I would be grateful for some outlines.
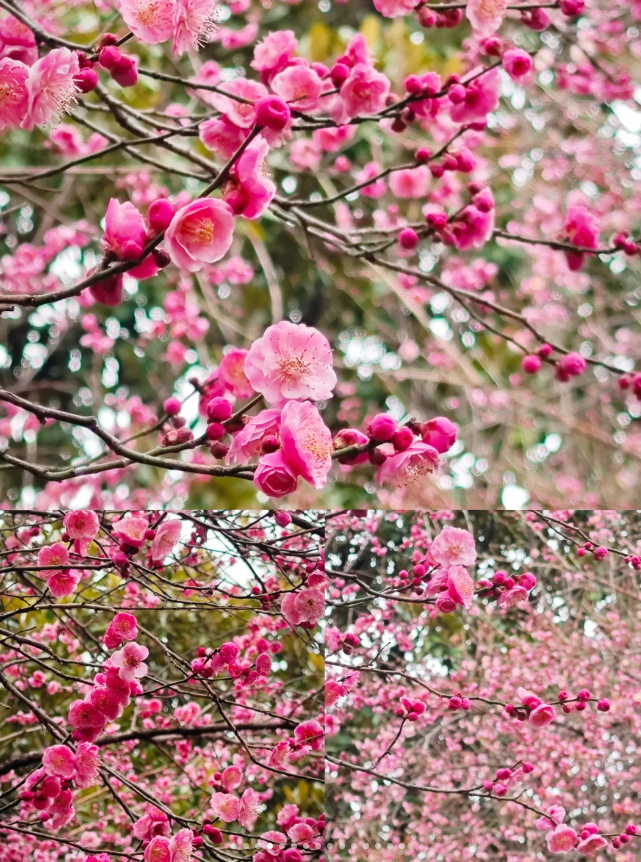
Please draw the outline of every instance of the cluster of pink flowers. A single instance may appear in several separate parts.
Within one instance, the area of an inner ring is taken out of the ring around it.
[[[77,746],[75,751],[65,744],[52,745],[45,749],[42,759],[42,766],[29,775],[20,794],[26,815],[32,810],[39,812],[39,818],[55,832],[67,825],[75,815],[72,787],[82,789],[94,786],[98,780],[100,759],[98,747],[86,741]]]

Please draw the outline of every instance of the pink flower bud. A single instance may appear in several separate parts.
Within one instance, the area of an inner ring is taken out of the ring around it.
[[[528,374],[535,374],[542,368],[542,360],[538,355],[534,354],[525,355],[522,361],[522,370]]]
[[[377,442],[385,442],[391,440],[397,428],[397,422],[395,418],[389,414],[377,414],[370,422],[367,428],[367,432],[371,439]]]
[[[171,202],[166,198],[158,198],[150,204],[148,211],[148,219],[149,227],[155,232],[162,232],[168,227],[175,213],[175,208]]]
[[[285,128],[290,120],[291,116],[291,112],[288,105],[284,100],[277,96],[266,96],[258,100],[255,105],[255,116],[257,125],[268,129],[277,132]]]
[[[81,69],[74,77],[74,82],[78,90],[82,93],[88,93],[94,90],[98,83],[98,76],[94,69],[90,67],[81,68]]]
[[[213,422],[223,422],[227,420],[231,417],[233,410],[232,403],[227,398],[221,397],[215,397],[209,401],[206,407],[206,411],[208,419]]]

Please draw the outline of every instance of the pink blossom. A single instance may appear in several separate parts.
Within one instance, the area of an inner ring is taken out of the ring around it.
[[[273,72],[285,67],[296,50],[297,40],[294,32],[290,30],[279,30],[270,33],[260,42],[256,45],[251,66],[259,72]]]
[[[565,853],[574,849],[578,837],[576,832],[570,827],[564,824],[558,824],[554,830],[548,832],[546,836],[549,852],[556,854]]]
[[[385,17],[391,18],[400,17],[409,14],[418,4],[419,0],[373,0],[374,6],[379,13]]]
[[[512,79],[518,82],[523,82],[528,78],[533,68],[533,61],[529,54],[524,50],[516,48],[506,50],[502,57],[502,62],[503,66]]]
[[[593,854],[607,846],[606,840],[600,834],[593,834],[582,840],[580,840],[576,847],[577,852],[587,856]]]
[[[69,552],[67,546],[60,542],[41,548],[38,553],[38,565],[43,566],[63,566],[67,564],[69,560]]]
[[[114,653],[111,658],[111,662],[113,666],[119,668],[119,675],[121,679],[130,682],[147,674],[148,669],[144,661],[150,653],[146,647],[135,642],[129,642],[120,650]]]
[[[299,138],[292,143],[290,153],[291,160],[293,164],[302,169],[308,169],[315,170],[319,165],[322,154],[322,150],[320,146],[316,141],[311,139]]]
[[[52,802],[48,810],[52,816],[48,823],[54,832],[67,825],[73,818],[75,814],[73,803],[73,796],[70,790],[62,790]]]
[[[81,579],[81,575],[77,570],[71,569],[65,569],[65,570],[50,572],[47,578],[47,585],[52,595],[56,598],[63,598],[74,593]]]
[[[474,204],[470,204],[451,222],[443,232],[443,237],[460,250],[468,250],[472,248],[481,248],[492,236],[495,223],[495,210],[481,211]]]
[[[28,66],[23,62],[9,58],[2,58],[0,62],[0,131],[7,128],[18,127],[25,117],[28,102],[27,81],[29,70]]]
[[[499,103],[500,83],[500,77],[497,69],[492,69],[471,80],[468,84],[464,83],[466,92],[464,100],[457,104],[451,104],[450,115],[453,121],[460,124],[464,124],[486,119],[487,114],[495,110]],[[471,71],[470,77],[478,75],[481,70],[477,68]]]
[[[255,394],[254,390],[245,373],[245,361],[249,351],[238,348],[233,348],[224,354],[218,369],[218,377],[228,391],[237,398],[244,399],[249,398]]]
[[[71,703],[68,716],[69,723],[74,727],[81,729],[103,728],[105,722],[102,715],[91,703],[81,700],[76,700]]]
[[[419,441],[415,441],[405,450],[388,457],[377,472],[377,481],[381,484],[387,482],[396,487],[412,486],[421,481],[427,476],[435,473],[440,464],[439,454],[433,447]]]
[[[222,773],[221,784],[226,791],[230,791],[236,789],[242,781],[243,773],[241,768],[235,764],[224,769]]]
[[[309,744],[312,750],[317,751],[323,749],[323,739],[324,735],[322,725],[317,721],[312,719],[301,723],[294,728],[294,737],[299,744],[305,743]]]
[[[446,567],[455,566],[466,566],[473,565],[477,558],[474,537],[466,530],[449,526],[445,526],[441,532],[435,538],[430,547],[430,553],[435,561]]]
[[[505,608],[512,608],[528,600],[528,591],[523,587],[518,584],[499,595],[498,605]]]
[[[296,844],[301,844],[309,841],[313,837],[314,833],[312,829],[308,824],[302,822],[294,825],[289,829],[287,833],[291,840]]]
[[[115,523],[112,529],[113,535],[122,543],[133,548],[139,549],[143,546],[146,540],[146,533],[149,528],[149,524],[147,518],[143,516],[128,513],[125,517]]]
[[[206,147],[226,160],[232,157],[246,138],[245,130],[231,123],[224,118],[212,118],[200,124],[199,129],[199,138]]]
[[[176,54],[182,54],[190,49],[197,50],[200,45],[205,43],[216,27],[216,0],[176,0],[176,7],[174,15],[174,29],[172,50]]]
[[[424,165],[420,165],[415,168],[402,170],[393,172],[389,179],[390,188],[397,198],[424,198],[427,194],[429,187],[431,176],[428,168]]]
[[[229,179],[223,190],[223,198],[231,207],[236,215],[241,215],[246,218],[253,219],[259,218],[265,211],[271,202],[276,192],[276,186],[266,174],[265,160],[270,148],[263,137],[258,136],[248,145],[233,167]]]
[[[476,37],[487,37],[493,34],[501,25],[508,4],[508,0],[468,0],[465,11],[466,15],[472,26]]]
[[[369,115],[377,113],[385,107],[390,88],[390,81],[385,75],[376,71],[371,65],[359,61],[352,69],[349,76],[341,86],[340,94],[349,119],[359,115]]]
[[[192,859],[193,841],[193,834],[191,830],[187,828],[183,828],[176,833],[170,840],[171,862],[188,862]]]
[[[301,64],[297,64],[289,66],[273,78],[271,85],[274,92],[290,104],[293,110],[310,111],[317,107],[323,87],[320,77],[311,67]]]
[[[567,212],[565,226],[565,232],[569,242],[584,248],[597,248],[600,227],[598,218],[583,206],[570,206]],[[578,271],[582,267],[586,254],[581,252],[564,251],[568,266],[571,271]]]
[[[239,807],[238,822],[244,828],[251,831],[259,814],[260,802],[260,797],[251,787],[244,791],[240,800]]]
[[[71,779],[75,776],[76,770],[76,758],[72,750],[67,745],[54,745],[45,749],[42,760],[43,766],[47,775],[59,777],[65,779]]]
[[[58,122],[74,100],[77,92],[74,77],[78,74],[79,66],[77,54],[64,47],[51,50],[31,66],[26,84],[28,96],[27,112],[22,124],[22,128],[31,129],[35,125],[41,126],[54,125]]]
[[[14,16],[10,15],[0,21],[0,60],[6,58],[19,61],[30,67],[38,58],[38,50],[35,35],[31,29],[20,21]]]
[[[152,544],[151,553],[151,558],[156,561],[161,560],[172,552],[180,538],[182,525],[180,520],[174,519],[175,520],[164,521],[158,528]]]
[[[234,218],[231,208],[225,203],[217,199],[203,198],[194,201],[178,210],[174,216],[164,238],[164,245],[173,263],[180,268],[192,272],[197,272],[207,263],[213,263],[223,258],[232,244],[234,229]]]
[[[289,401],[282,410],[280,432],[283,456],[296,473],[318,489],[325,486],[328,474],[332,466],[332,434],[323,421],[317,408],[309,402],[301,402]]]
[[[528,721],[537,728],[543,727],[551,723],[555,717],[555,711],[553,707],[545,703],[541,703],[530,713]]]
[[[104,638],[105,645],[110,649],[117,647],[125,640],[135,640],[138,634],[137,623],[136,617],[132,614],[124,612],[118,612],[108,625]]]
[[[383,178],[379,178],[372,183],[367,185],[360,189],[360,194],[366,197],[375,199],[381,197],[386,193],[387,187],[385,180]],[[381,173],[381,166],[376,162],[369,162],[356,176],[356,181],[359,185],[377,176]]]
[[[151,840],[147,846],[144,853],[144,862],[171,862],[171,846],[170,841],[166,836],[160,835],[156,835]]]
[[[118,0],[118,9],[128,27],[141,42],[152,45],[166,41],[171,37],[174,30],[174,18],[177,8],[176,0]]]
[[[283,455],[282,449],[262,456],[254,473],[254,482],[259,489],[268,496],[276,498],[282,497],[296,490],[298,478],[296,474]]]
[[[211,102],[221,113],[226,121],[239,128],[249,130],[255,123],[255,111],[254,104],[260,99],[270,94],[265,86],[259,82],[244,78],[236,78],[221,85],[221,89],[224,93],[212,93]],[[242,101],[237,100],[234,96],[239,97]]]
[[[220,819],[227,823],[233,822],[237,820],[240,812],[240,803],[238,797],[232,794],[228,794],[220,792],[216,792],[211,796],[210,806],[215,815]]]
[[[248,422],[234,437],[226,457],[227,464],[247,463],[261,451],[264,438],[268,435],[278,435],[280,428],[280,417],[281,411],[278,407],[262,411],[252,418]]]
[[[448,591],[449,595],[456,603],[461,605],[466,608],[472,607],[471,606],[474,595],[474,583],[467,571],[462,565],[454,565],[449,568],[448,573]]]
[[[319,590],[311,588],[296,592],[288,592],[281,601],[281,609],[288,622],[294,626],[303,623],[308,623],[315,625],[323,614],[324,610],[324,594]]]
[[[245,372],[254,390],[263,394],[267,401],[274,404],[279,404],[288,399],[304,400],[309,399],[317,401],[331,398],[337,379],[332,366],[332,352],[329,343],[323,334],[316,329],[304,325],[283,321],[267,328],[263,336],[252,344],[245,361]]]
[[[88,699],[89,701],[105,718],[113,721],[119,717],[123,709],[128,703],[129,699],[127,695],[108,686],[95,685],[92,689]]]
[[[122,260],[133,260],[140,256],[144,249],[146,241],[146,229],[143,216],[131,202],[121,203],[113,197],[109,202],[106,213],[104,241],[106,250]],[[128,271],[133,278],[143,279],[155,276],[159,271],[151,253],[140,263]]]
[[[72,539],[93,540],[96,536],[99,530],[99,520],[97,514],[91,510],[76,510],[66,514],[63,521],[65,530]]]
[[[542,816],[536,821],[536,828],[543,831],[555,830],[555,824],[562,823],[565,817],[566,811],[561,805],[555,804],[548,808],[545,813],[550,817]]]
[[[77,771],[75,779],[75,783],[78,788],[82,789],[94,786],[98,781],[100,762],[99,747],[90,743],[84,742],[77,746],[76,759],[76,767]]]

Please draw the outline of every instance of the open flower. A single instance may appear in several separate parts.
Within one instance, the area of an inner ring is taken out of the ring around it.
[[[198,272],[206,263],[213,263],[223,258],[232,244],[235,220],[232,210],[226,202],[210,198],[203,198],[191,202],[176,212],[164,236],[164,247],[175,265],[190,272]]]
[[[232,794],[228,794],[220,792],[216,792],[212,796],[210,803],[210,807],[216,816],[225,822],[230,823],[237,820],[240,812],[240,803],[238,798]]]
[[[332,350],[325,336],[316,329],[305,325],[282,321],[267,328],[263,336],[252,344],[245,360],[244,371],[254,390],[263,394],[266,400],[273,404],[281,404],[286,400],[323,400],[331,398],[337,380],[332,363]]]
[[[430,547],[430,553],[434,560],[444,566],[466,566],[473,565],[476,560],[475,542],[473,536],[466,530],[449,526],[445,526],[441,532],[435,538]]]
[[[149,653],[148,649],[144,646],[134,642],[129,642],[122,649],[114,653],[111,658],[111,662],[113,666],[119,669],[119,675],[121,679],[130,682],[142,677],[146,675],[148,670],[147,666],[144,662]]]
[[[172,36],[174,29],[174,20],[177,5],[176,0],[117,0],[118,9],[127,26],[142,43],[151,45],[166,41]]]
[[[290,401],[284,407],[281,414],[280,433],[283,455],[295,473],[317,488],[325,487],[331,466],[332,434],[323,421],[317,408],[309,402]]]
[[[74,80],[79,71],[79,63],[77,54],[64,47],[51,50],[30,67],[26,84],[28,95],[27,111],[22,123],[23,128],[32,129],[34,125],[40,126],[55,125],[75,99],[77,89]]]

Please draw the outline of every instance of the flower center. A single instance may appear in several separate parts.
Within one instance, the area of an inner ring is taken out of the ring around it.
[[[214,224],[211,218],[204,217],[196,220],[190,220],[181,226],[181,234],[183,238],[189,241],[201,244],[207,244],[213,242],[215,231]]]
[[[300,380],[302,377],[310,372],[310,365],[300,356],[290,356],[280,359],[278,366],[281,377],[287,381],[291,382]]]

